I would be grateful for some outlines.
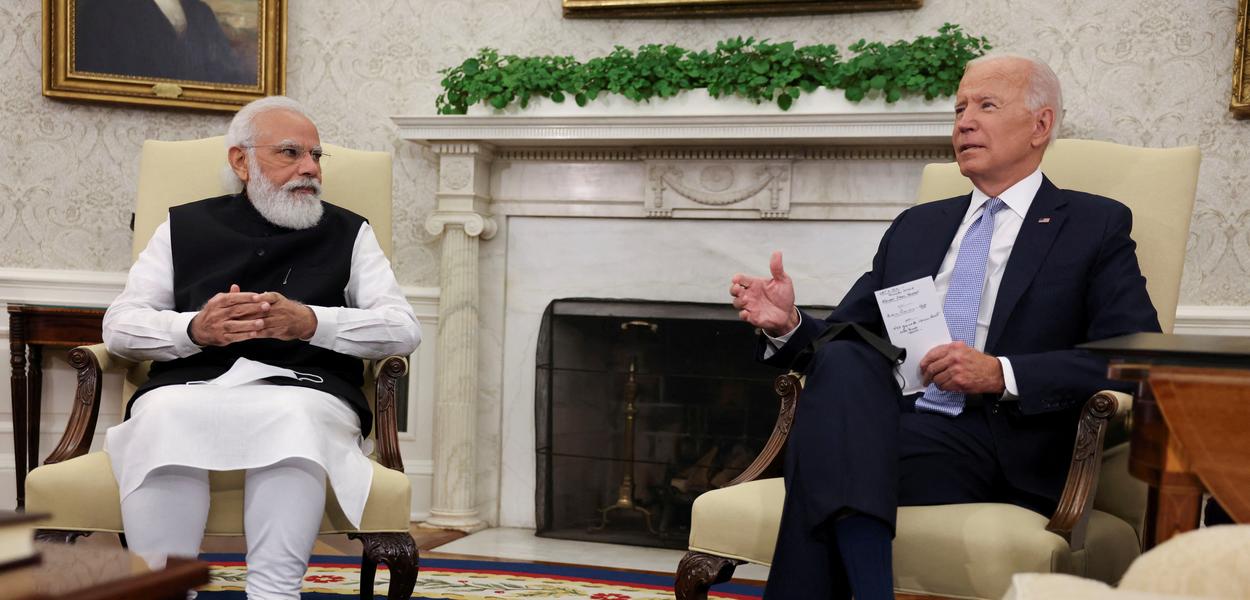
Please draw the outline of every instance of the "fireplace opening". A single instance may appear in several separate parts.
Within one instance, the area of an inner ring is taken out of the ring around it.
[[[755,361],[755,332],[730,305],[626,300],[562,299],[551,302],[544,314],[537,343],[536,380],[537,535],[547,537],[685,549],[688,537],[691,504],[699,494],[725,485],[749,465],[769,438],[780,403],[772,388],[778,371]]]

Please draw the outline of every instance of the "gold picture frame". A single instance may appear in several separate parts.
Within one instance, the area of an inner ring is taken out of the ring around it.
[[[234,111],[252,100],[285,92],[286,0],[197,0],[161,6],[150,0],[43,0],[43,96],[54,98],[178,108]]]
[[[911,9],[919,9],[923,4],[923,0],[563,0],[563,13],[566,18],[671,18],[772,16],[839,13]]]
[[[1250,35],[1250,22],[1247,17],[1250,0],[1240,0],[1239,4],[1237,25],[1235,39],[1235,54],[1233,62],[1233,85],[1230,109],[1238,118],[1250,118],[1250,55],[1247,55],[1247,40]]]

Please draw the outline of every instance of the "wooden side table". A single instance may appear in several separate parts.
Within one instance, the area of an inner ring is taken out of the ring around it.
[[[1202,493],[1211,492],[1237,523],[1250,522],[1250,474],[1243,466],[1250,457],[1250,440],[1245,433],[1250,427],[1250,338],[1142,333],[1081,345],[1086,349],[1110,358],[1110,378],[1136,382],[1138,387],[1133,400],[1129,472],[1149,485],[1143,546],[1146,550],[1177,534],[1198,527]]]
[[[10,332],[13,431],[16,480],[16,505],[18,509],[24,508],[24,483],[27,473],[38,465],[41,409],[42,375],[42,350],[43,346],[72,347],[101,342],[101,323],[104,309],[9,304],[8,309]]]

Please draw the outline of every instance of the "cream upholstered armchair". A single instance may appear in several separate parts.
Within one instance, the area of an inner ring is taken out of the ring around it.
[[[1145,507],[1145,486],[1128,475],[1127,443],[1104,448],[1105,435],[1130,408],[1131,397],[1115,392],[1101,392],[1088,401],[1083,411],[1066,486],[1055,514],[1047,517],[1014,505],[987,503],[900,508],[894,545],[895,589],[900,594],[962,598],[1000,598],[1010,586],[1012,574],[1024,572],[1067,573],[1114,583],[1140,553],[1140,536]],[[1116,198],[1133,209],[1137,254],[1164,332],[1172,331],[1199,165],[1197,148],[1147,149],[1087,140],[1057,140],[1048,151],[1041,167],[1057,186]],[[801,380],[795,373],[779,377],[776,390],[783,400],[773,435],[753,464],[728,487],[701,495],[693,505],[689,551],[678,568],[676,587],[678,600],[705,599],[709,584],[729,580],[736,566],[745,562],[770,565],[785,493],[782,478],[759,479],[777,469],[801,390]],[[968,193],[972,186],[954,163],[927,165],[917,198],[922,202]]]
[[[64,436],[44,464],[30,473],[26,481],[27,510],[51,514],[39,537],[70,542],[93,532],[123,533],[119,492],[105,452],[89,452],[100,407],[102,371],[111,368],[126,369],[123,403],[147,376],[148,363],[135,363],[107,354],[102,344],[72,349],[69,360],[79,373],[76,400]],[[390,572],[389,598],[410,598],[417,572],[417,550],[409,532],[410,482],[404,474],[397,439],[396,382],[408,372],[404,357],[391,357],[366,365],[365,392],[375,411],[374,437],[376,450],[372,483],[359,529],[353,528],[340,509],[330,487],[320,533],[343,533],[362,541],[361,597],[373,598],[373,582],[378,562],[386,562]],[[172,206],[226,193],[221,178],[226,152],[222,136],[198,140],[170,142],[148,140],[143,145],[134,226],[133,257],[138,255]],[[368,152],[327,145],[323,171],[324,197],[369,219],[384,253],[391,255],[392,180],[391,155],[383,152]],[[243,536],[243,471],[210,473],[211,505],[206,535]]]

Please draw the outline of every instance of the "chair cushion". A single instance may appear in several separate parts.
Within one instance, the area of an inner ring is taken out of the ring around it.
[[[37,467],[26,479],[26,510],[51,514],[51,518],[41,524],[41,528],[86,531],[122,532],[119,491],[106,452],[93,452],[64,462]],[[326,510],[320,533],[409,531],[410,484],[406,475],[373,462],[373,479],[359,529],[353,528],[342,512],[331,488],[327,489]],[[211,500],[206,535],[243,535],[242,507],[244,471],[210,472]]]
[[[777,537],[785,491],[782,478],[773,478],[744,483],[704,493],[697,497],[692,508],[689,550],[696,551],[770,566]]]
[[[1063,537],[1045,530],[1049,519],[1035,512],[1009,504],[977,503],[900,508],[894,548],[895,588],[901,591],[964,598],[1000,598],[1009,588],[1013,574],[1025,572],[1070,573],[1110,583],[1116,582],[1139,552],[1137,533],[1128,523],[1100,511],[1092,511],[1084,550],[1072,552]]]
[[[1116,581],[1139,552],[1136,533],[1128,523],[1098,510],[1091,514],[1085,550],[1072,553],[1063,538],[1045,530],[1048,518],[1014,505],[986,503],[900,508],[894,548],[894,570],[897,589],[904,592],[941,595],[959,598],[1000,598],[1009,587],[1012,574],[1019,572],[1068,572],[1110,582]],[[702,494],[694,502],[689,550],[770,565],[785,493],[782,479],[774,478],[742,484]]]

